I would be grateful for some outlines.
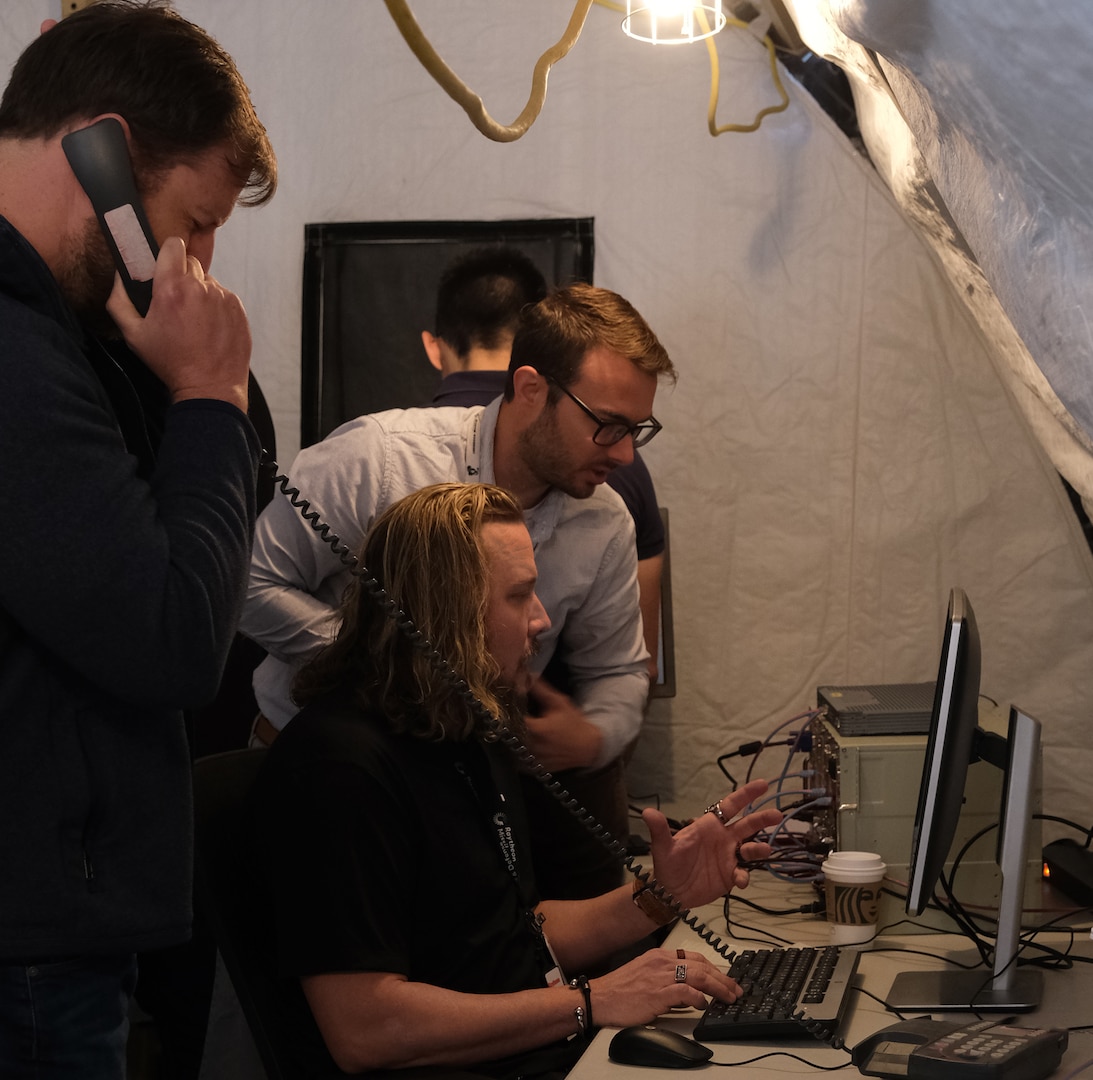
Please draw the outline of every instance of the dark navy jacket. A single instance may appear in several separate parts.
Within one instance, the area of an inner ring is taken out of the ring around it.
[[[229,403],[201,399],[169,406],[164,386],[122,345],[107,348],[84,335],[44,262],[9,223],[0,217],[0,477],[4,508],[0,526],[0,961],[144,950],[185,940],[191,921],[192,820],[189,752],[181,709],[213,699],[244,595],[254,516],[257,439],[247,418]]]

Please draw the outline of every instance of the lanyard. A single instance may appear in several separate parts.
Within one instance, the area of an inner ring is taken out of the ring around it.
[[[495,835],[502,862],[515,884],[523,903],[525,899],[518,868],[517,846],[514,833],[505,808],[506,798],[495,782],[490,784],[488,793],[472,773],[478,773],[478,780],[483,778],[482,770],[473,768],[469,756],[462,760],[458,759],[453,763],[457,773],[464,779],[476,802],[485,814]]]
[[[515,834],[505,809],[506,799],[494,775],[494,764],[486,748],[476,744],[467,744],[470,752],[464,760],[455,759],[454,769],[466,782],[475,800],[484,811],[494,832],[502,862],[516,887],[528,931],[532,934],[541,957],[550,961],[543,966],[545,971],[554,964],[542,928],[543,917],[534,910],[519,872]],[[489,792],[485,792],[472,773],[477,773],[480,779],[486,775],[482,770],[473,768],[470,757],[477,749],[488,768]]]

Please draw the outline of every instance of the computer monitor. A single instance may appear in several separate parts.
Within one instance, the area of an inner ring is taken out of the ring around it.
[[[1011,708],[1007,737],[985,732],[977,726],[981,656],[979,635],[971,605],[962,589],[951,590],[914,827],[906,909],[909,915],[919,916],[933,895],[957,830],[969,765],[979,759],[1002,769],[1004,777],[996,858],[1002,876],[992,974],[981,971],[904,972],[897,976],[888,997],[888,1005],[896,1010],[931,1011],[965,1009],[1026,1012],[1040,1004],[1042,973],[1017,966],[1028,837],[1039,756],[1040,724],[1017,709]]]
[[[920,915],[932,897],[958,827],[968,769],[975,756],[974,744],[978,721],[978,702],[981,667],[980,639],[971,606],[962,590],[954,587],[950,595],[937,682],[935,687],[929,732],[913,832],[910,870],[906,908],[909,915]]]

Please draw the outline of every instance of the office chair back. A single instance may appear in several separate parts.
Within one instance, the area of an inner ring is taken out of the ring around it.
[[[279,1006],[275,988],[276,971],[273,943],[256,914],[268,907],[268,897],[261,896],[247,857],[248,845],[241,834],[245,800],[267,751],[261,748],[230,751],[198,759],[194,765],[195,841],[195,896],[197,905],[211,927],[269,1080],[300,1080],[280,1037],[284,1027],[279,1021]]]

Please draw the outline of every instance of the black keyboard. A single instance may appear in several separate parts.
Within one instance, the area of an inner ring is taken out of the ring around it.
[[[859,952],[834,946],[826,947],[746,950],[736,954],[728,973],[744,989],[744,995],[733,1004],[712,1001],[695,1028],[694,1038],[700,1042],[791,1037],[808,1037],[809,1032],[792,1016],[802,1011],[813,1034],[831,1036],[835,1034],[848,1002],[851,983],[859,958]]]

